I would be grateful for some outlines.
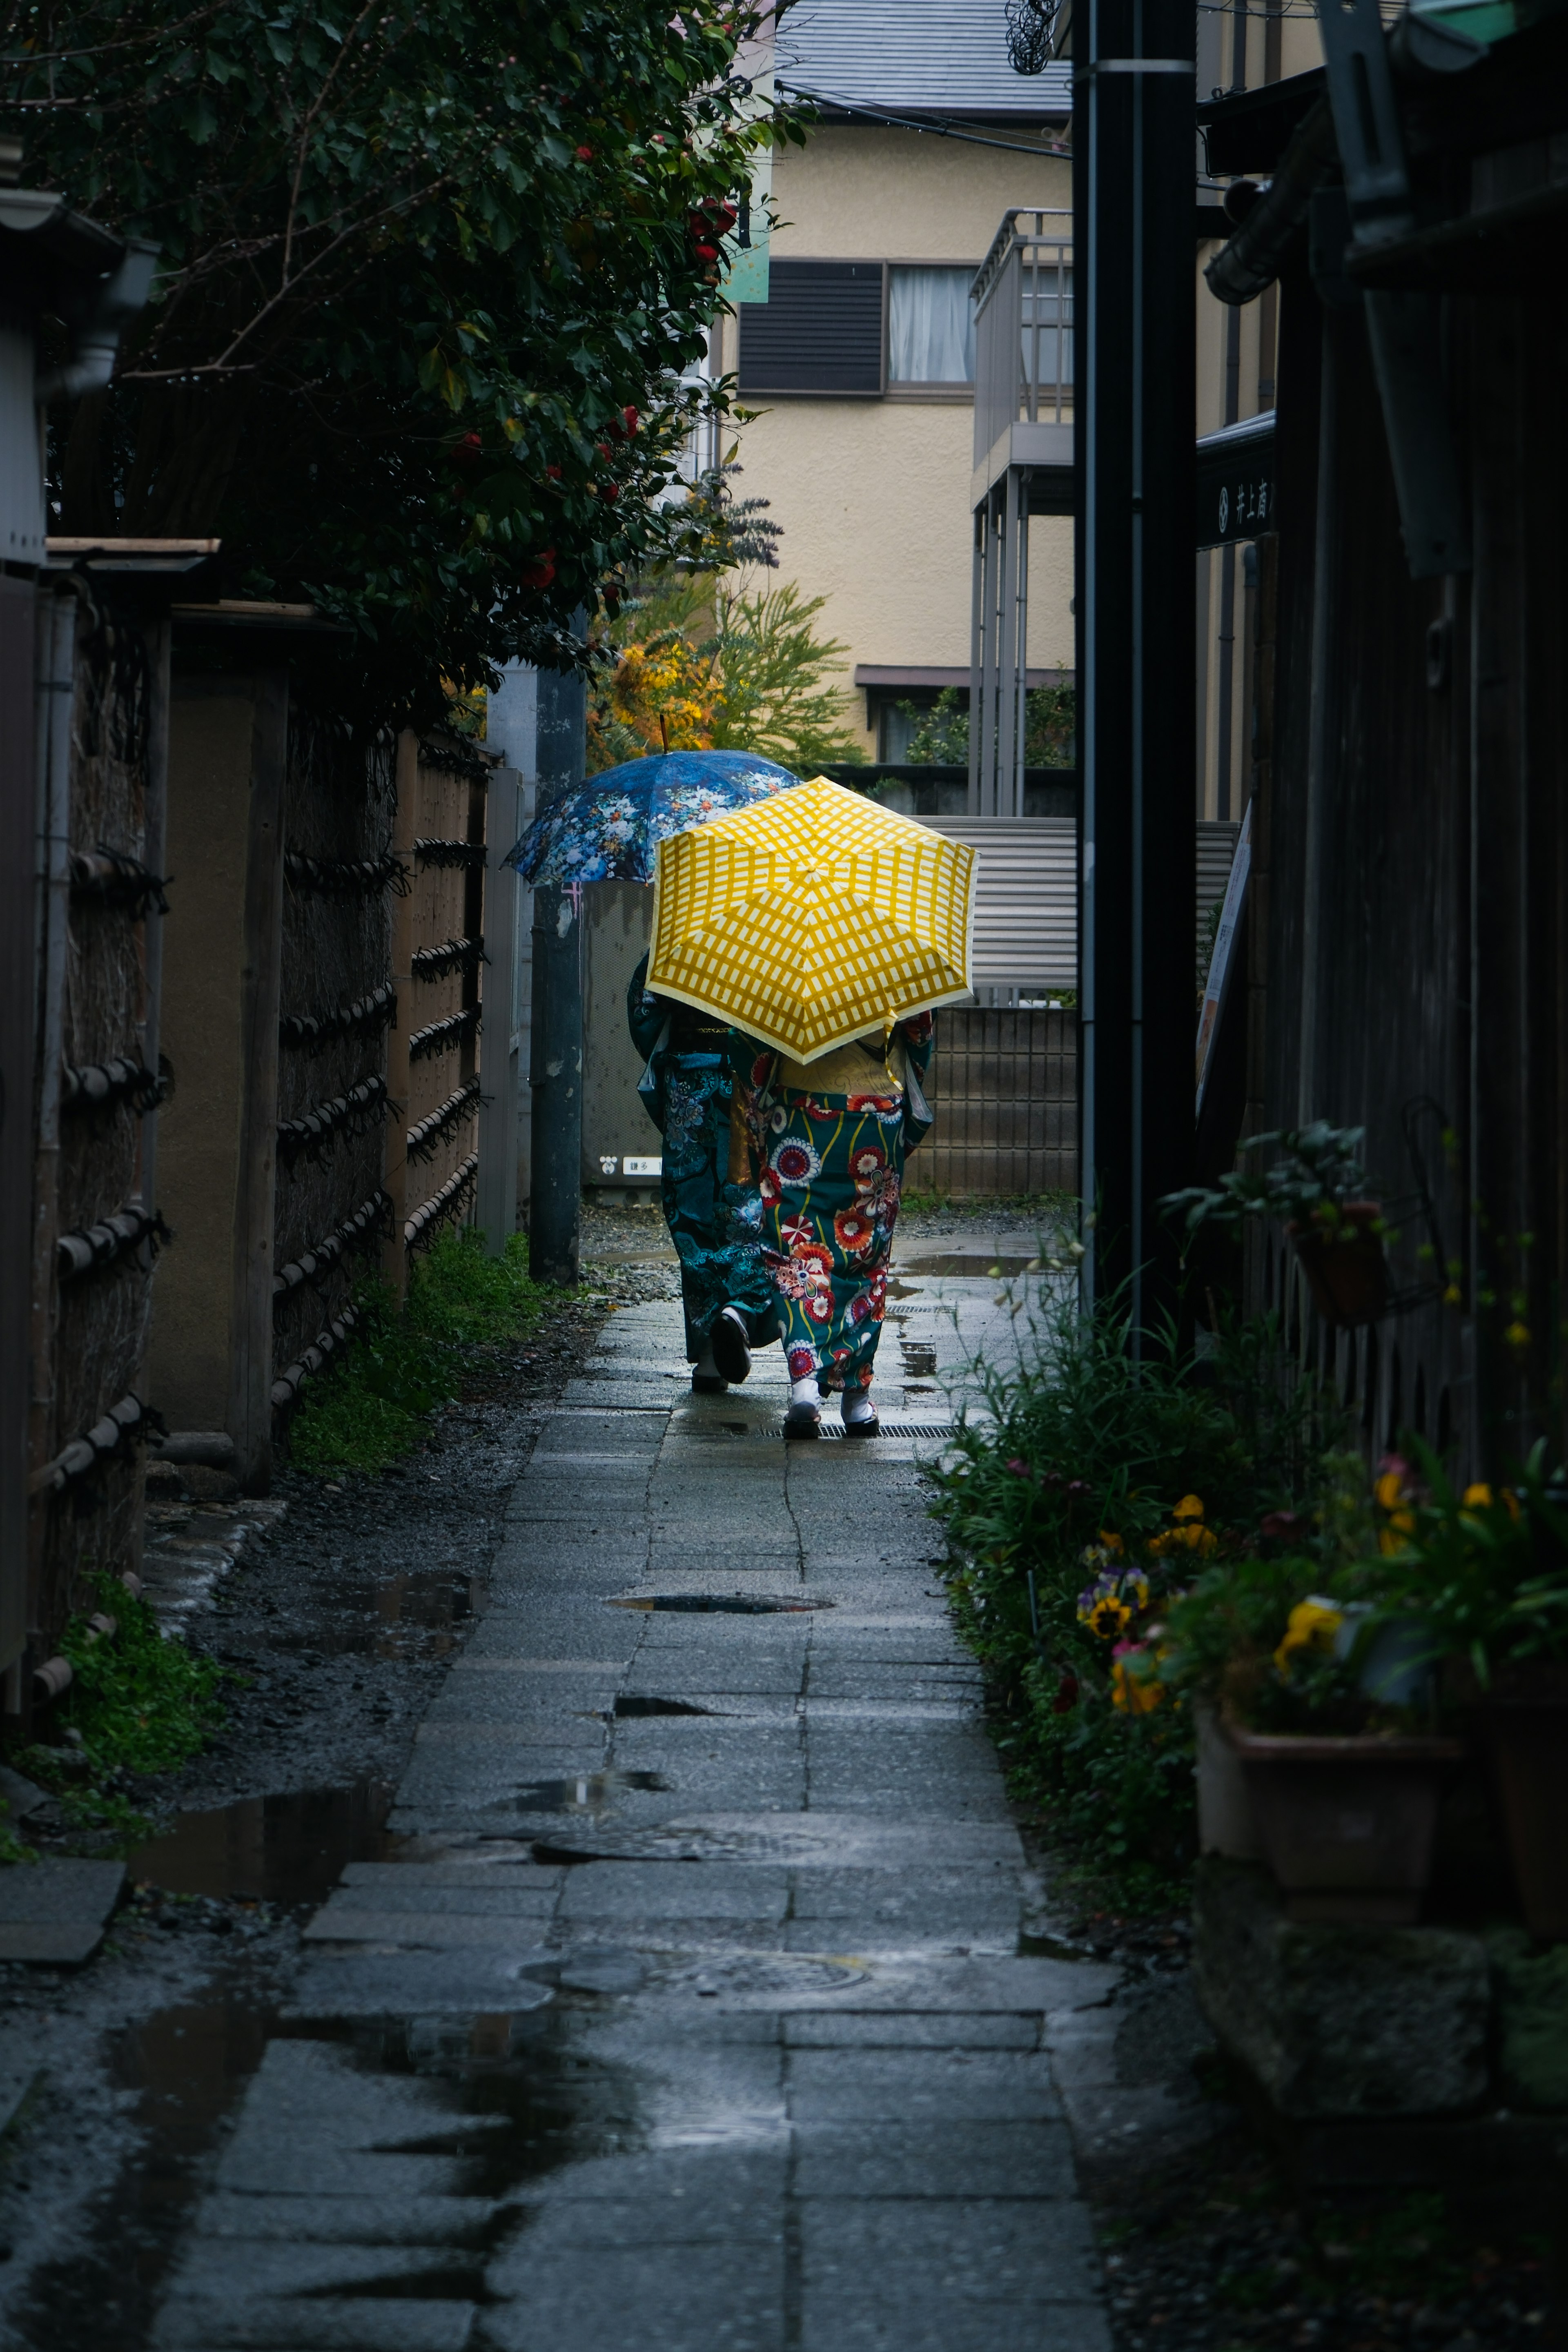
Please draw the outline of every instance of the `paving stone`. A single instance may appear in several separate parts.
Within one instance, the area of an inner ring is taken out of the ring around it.
[[[784,2352],[784,2258],[782,2244],[775,2249],[745,2242],[713,2247],[691,2244],[595,2250],[592,2261],[581,2261],[571,2247],[529,2263],[512,2300],[486,2311],[486,2333],[499,2352],[587,2352],[587,2347],[634,2342],[640,2352]]]
[[[929,2129],[953,2121],[1037,2120],[1059,2115],[1059,2105],[1045,2054],[988,2050],[797,2050],[791,2056],[788,2078],[790,2114],[796,2121],[920,2122]]]
[[[762,1868],[726,1868],[721,1863],[671,1863],[666,1864],[607,1863],[573,1869],[561,1897],[561,1918],[567,1923],[594,1918],[658,1920],[692,1917],[783,1920],[789,1904],[788,1874]]]
[[[944,2116],[938,2132],[925,2123],[823,2123],[796,2126],[794,2195],[800,2200],[1005,2198],[1014,2199],[1071,2198],[1076,2188],[1072,2144],[1066,2124],[1011,2120],[956,2121]]]
[[[958,2199],[813,2200],[802,2212],[803,2274],[806,2297],[836,2291],[852,2306],[873,2276],[885,2279],[905,2308],[997,2305],[1089,2301],[1097,2294],[1099,2262],[1086,2209],[1076,2200],[1057,2198]]]
[[[125,1882],[123,1863],[46,1858],[37,1863],[0,1868],[0,1959],[48,1964],[75,1964],[86,1961],[98,1947]]]

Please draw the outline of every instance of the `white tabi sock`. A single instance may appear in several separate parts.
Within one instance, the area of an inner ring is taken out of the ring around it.
[[[820,1410],[820,1400],[816,1376],[813,1373],[803,1378],[792,1380],[790,1400],[791,1405],[806,1404]]]
[[[864,1388],[851,1390],[847,1388],[843,1393],[842,1417],[847,1426],[875,1419],[876,1415],[869,1391]]]

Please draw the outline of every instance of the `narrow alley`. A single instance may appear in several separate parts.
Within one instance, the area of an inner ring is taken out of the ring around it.
[[[1108,2344],[1090,2233],[1046,2051],[1053,2021],[1106,1999],[1110,1969],[1018,1955],[1024,1859],[980,1711],[978,1680],[948,1625],[915,1461],[941,1393],[913,1395],[880,1445],[782,1446],[783,1362],[723,1398],[689,1397],[674,1301],[624,1309],[549,1419],[512,1499],[484,1614],[424,1720],[390,1820],[397,1859],[353,1864],[307,1930],[307,1956],[173,2271],[153,2339],[163,2352],[329,2345],[395,2352],[569,2352],[624,2336],[689,2352],[711,2347],[1078,2352]],[[908,1363],[951,1369],[996,1312],[993,1280],[912,1278],[894,1309]]]

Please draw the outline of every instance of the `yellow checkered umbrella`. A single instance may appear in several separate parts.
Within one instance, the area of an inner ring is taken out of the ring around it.
[[[721,1016],[798,1062],[808,1063],[885,1024],[964,997],[969,991],[977,853],[820,776],[658,843],[648,989]]]

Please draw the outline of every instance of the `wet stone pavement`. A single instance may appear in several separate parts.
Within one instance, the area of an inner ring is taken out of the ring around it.
[[[782,1445],[783,1361],[763,1358],[744,1391],[691,1399],[671,1299],[626,1307],[551,1410],[507,1503],[484,1607],[424,1713],[386,1819],[309,1920],[300,1963],[264,2019],[249,2021],[243,2087],[185,2222],[146,2338],[158,2351],[583,2352],[621,2340],[679,2351],[1107,2352],[1100,2273],[1049,2053],[1076,2047],[1116,1981],[1110,1967],[1026,1952],[1030,1880],[982,1717],[978,1675],[955,1642],[941,1596],[916,1461],[947,1411],[940,1378],[979,1341],[1005,1345],[1005,1312],[972,1264],[957,1276],[905,1276],[884,1350],[881,1442]]]

